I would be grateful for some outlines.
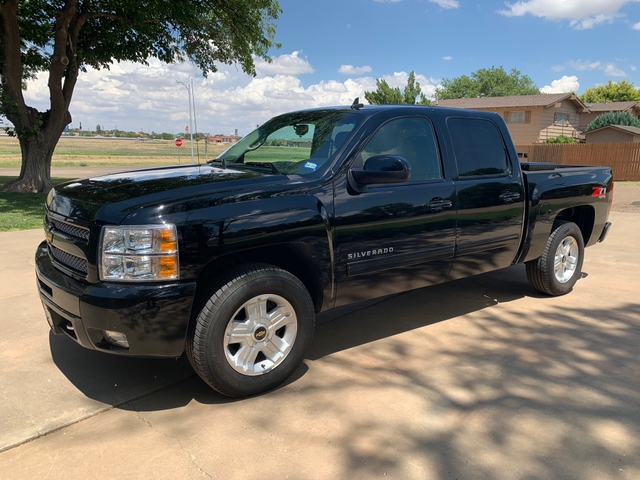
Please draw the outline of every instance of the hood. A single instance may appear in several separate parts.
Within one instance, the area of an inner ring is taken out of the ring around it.
[[[191,197],[212,196],[220,196],[271,185],[282,185],[290,180],[284,175],[264,174],[260,172],[241,170],[228,167],[224,169],[208,165],[198,165],[163,167],[110,174],[76,180],[58,185],[51,191],[47,199],[47,207],[50,211],[85,222],[100,221],[107,223],[118,223],[136,209],[156,205],[166,206]]]

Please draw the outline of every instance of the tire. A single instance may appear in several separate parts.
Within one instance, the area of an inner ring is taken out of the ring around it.
[[[558,222],[549,237],[542,256],[535,260],[526,262],[527,279],[531,286],[541,293],[553,296],[568,294],[580,277],[584,256],[584,242],[581,231],[575,223],[569,222]]]
[[[303,284],[290,273],[270,265],[253,263],[240,266],[232,271],[209,292],[208,298],[191,326],[187,340],[187,355],[194,370],[206,383],[223,395],[234,397],[250,396],[270,390],[284,382],[302,362],[313,337],[315,314],[312,299]]]

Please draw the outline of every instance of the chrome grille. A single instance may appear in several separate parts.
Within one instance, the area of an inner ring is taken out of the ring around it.
[[[86,276],[88,272],[88,262],[84,259],[68,253],[61,250],[57,248],[52,245],[49,246],[52,255],[60,264],[74,271],[82,274]]]
[[[85,228],[73,225],[54,219],[47,215],[45,219],[46,223],[55,229],[68,235],[82,240],[88,242],[90,234],[89,230]]]

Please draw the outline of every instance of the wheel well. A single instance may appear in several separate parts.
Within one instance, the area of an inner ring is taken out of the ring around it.
[[[588,242],[593,231],[595,220],[595,209],[591,206],[585,205],[583,206],[573,207],[560,211],[556,217],[553,228],[554,231],[559,221],[569,221],[575,223],[580,228],[584,241],[585,246]]]
[[[195,301],[192,311],[192,316],[197,315],[206,298],[203,298],[215,284],[215,280],[221,278],[225,273],[239,265],[249,263],[263,263],[272,265],[287,271],[297,277],[306,287],[312,299],[316,313],[320,311],[323,299],[323,291],[322,278],[319,266],[311,261],[313,253],[305,250],[311,247],[303,245],[274,245],[230,254],[212,261],[203,268],[197,277]]]

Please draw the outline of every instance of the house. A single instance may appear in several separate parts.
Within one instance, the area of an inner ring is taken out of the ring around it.
[[[581,113],[587,108],[574,93],[561,93],[559,94],[546,94],[515,96],[471,98],[443,100],[438,100],[437,105],[446,107],[463,108],[496,112],[504,118],[516,146],[535,143],[544,143],[547,139],[563,135],[577,139],[582,137],[579,128]]]
[[[627,112],[636,118],[640,118],[640,103],[633,101],[628,101],[624,102],[610,102],[586,104],[586,107],[580,116],[579,131],[585,131],[587,126],[599,115],[609,112]]]
[[[640,143],[640,128],[631,126],[609,125],[586,132],[585,131],[586,143],[598,143],[621,142],[627,142]]]

